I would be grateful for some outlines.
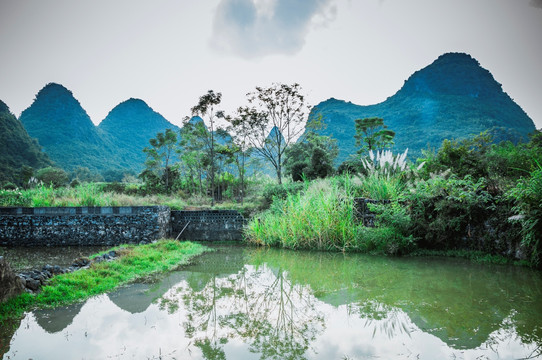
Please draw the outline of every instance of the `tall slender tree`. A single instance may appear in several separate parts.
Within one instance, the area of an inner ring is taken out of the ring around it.
[[[276,172],[278,183],[282,184],[282,170],[285,150],[290,144],[294,143],[302,132],[306,114],[310,108],[305,104],[305,99],[301,92],[301,86],[296,83],[292,85],[274,84],[268,88],[256,87],[255,91],[247,94],[249,106],[238,109],[238,126],[244,126],[248,129],[247,138],[253,149],[269,162],[274,168]]]
[[[147,159],[145,163],[146,169],[142,174],[147,177],[151,174],[148,172],[153,172],[157,177],[161,179],[165,186],[165,191],[169,193],[170,187],[171,168],[170,164],[177,148],[177,136],[176,132],[170,129],[166,129],[164,133],[159,132],[156,137],[149,140],[151,147],[146,147],[142,150],[147,154]]]
[[[224,119],[229,123],[227,130],[230,135],[230,142],[228,145],[238,171],[240,184],[240,188],[238,192],[241,203],[244,203],[245,189],[245,185],[246,163],[253,149],[250,146],[248,138],[250,132],[248,121],[243,121],[240,116],[232,117],[229,116]]]
[[[216,109],[216,107],[221,103],[222,93],[216,93],[211,89],[207,93],[199,98],[198,104],[191,109],[192,115],[199,116],[203,119],[206,119],[209,132],[209,136],[206,140],[206,143],[209,150],[210,158],[210,171],[208,174],[211,184],[212,206],[214,206],[215,200],[215,176],[216,172],[215,145],[215,132],[218,118],[224,118],[224,112]]]

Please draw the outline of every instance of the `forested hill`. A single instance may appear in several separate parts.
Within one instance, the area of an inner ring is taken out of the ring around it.
[[[149,139],[156,137],[157,132],[163,132],[168,128],[178,132],[179,128],[168,121],[161,115],[148,106],[143,100],[132,98],[121,103],[111,110],[105,119],[99,124],[98,128],[103,131],[110,141],[116,144],[118,148],[118,155],[124,163],[134,163],[130,167],[134,169],[140,170],[145,160],[146,156],[142,149],[149,146]]]
[[[322,134],[331,135],[338,140],[340,151],[337,162],[341,162],[356,153],[354,120],[359,118],[374,117],[381,117],[391,130],[396,132],[394,151],[403,151],[408,147],[410,158],[415,158],[421,155],[421,150],[429,147],[438,148],[444,139],[467,137],[488,130],[495,135],[496,140],[508,139],[517,141],[536,129],[534,123],[521,108],[502,89],[501,85],[493,77],[489,71],[481,67],[478,62],[469,55],[461,53],[448,53],[441,56],[430,65],[414,73],[397,93],[381,103],[368,106],[362,106],[332,98],[320,103],[311,110],[311,117],[321,113],[327,128],[320,130]]]
[[[148,142],[159,131],[163,131],[167,128],[177,129],[176,127],[146,105],[142,100],[132,99],[125,101],[114,108],[98,127],[94,125],[86,112],[70,91],[63,86],[58,84],[50,83],[38,92],[34,101],[21,115],[20,119],[31,136],[36,137],[46,152],[57,165],[67,170],[72,170],[78,167],[87,167],[92,170],[101,172],[111,169],[129,169],[138,173],[142,168],[145,157],[142,151],[143,147],[148,146]]]
[[[45,151],[57,165],[67,170],[72,170],[79,166],[97,170],[103,170],[113,166],[115,161],[115,146],[106,140],[94,125],[86,112],[70,91],[63,86],[58,84],[50,83],[40,90],[30,107],[23,111],[20,117],[21,121],[30,135],[38,139]]]
[[[10,111],[7,105],[0,100],[0,149],[1,153],[0,160],[0,183],[8,182],[13,182],[20,186],[22,180],[21,171],[24,166],[35,168],[41,168],[52,164],[47,155],[42,151],[37,141],[31,138],[21,123]]]

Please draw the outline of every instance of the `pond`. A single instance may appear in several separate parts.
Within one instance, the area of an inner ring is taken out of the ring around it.
[[[0,247],[0,256],[4,256],[6,260],[14,271],[18,273],[35,269],[41,269],[45,264],[58,265],[62,267],[67,267],[72,264],[74,260],[80,257],[85,257],[110,248],[103,246],[64,246],[62,247]]]
[[[311,359],[510,359],[542,357],[542,276],[540,272],[524,268],[475,264],[464,260],[437,258],[391,258],[349,254],[337,254],[228,246],[217,246],[216,251],[199,257],[192,265],[149,282],[132,284],[108,294],[92,298],[85,302],[52,310],[39,310],[27,314],[13,334],[2,334],[5,342],[3,359]]]

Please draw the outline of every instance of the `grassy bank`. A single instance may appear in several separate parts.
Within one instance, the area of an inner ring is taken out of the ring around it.
[[[142,194],[138,192],[138,184],[85,183],[72,187],[62,187],[56,188],[52,186],[41,185],[28,189],[16,189],[10,190],[0,189],[0,206],[11,207],[61,207],[84,206],[144,206],[165,205],[174,210],[197,209],[232,209],[237,210],[247,217],[256,212],[260,205],[259,197],[253,196],[249,197],[242,203],[230,200],[217,203],[212,207],[210,197],[193,196],[187,198],[175,193],[169,194]]]
[[[138,206],[161,205],[167,205],[174,209],[181,209],[187,206],[187,202],[174,196],[160,194],[143,196],[119,193],[108,190],[105,184],[97,183],[86,183],[72,187],[67,187],[55,188],[51,186],[42,185],[29,189],[5,190],[0,190],[0,206],[46,207],[63,206]]]
[[[172,270],[182,265],[187,264],[190,259],[208,250],[202,245],[189,242],[179,242],[171,240],[162,240],[155,243],[142,245],[124,245],[113,249],[121,253],[121,257],[109,262],[93,263],[89,268],[70,273],[59,275],[52,278],[47,285],[42,288],[41,292],[35,295],[25,293],[4,303],[0,304],[0,325],[11,318],[19,317],[26,311],[33,308],[56,306],[76,302],[92,296],[110,291],[117,287],[154,274]]]

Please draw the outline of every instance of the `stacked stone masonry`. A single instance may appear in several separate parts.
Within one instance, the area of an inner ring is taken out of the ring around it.
[[[174,238],[185,239],[199,241],[218,241],[241,240],[243,228],[245,224],[245,220],[241,214],[234,210],[201,210],[199,211],[171,211],[171,228],[172,232],[171,236]]]
[[[172,211],[166,206],[140,206],[136,207],[66,207],[44,208],[0,208],[0,246],[39,246],[104,245],[111,246],[127,243],[146,243],[165,237],[176,237],[184,229],[179,239],[215,241],[220,240],[241,240],[245,220],[237,211],[229,210]]]
[[[46,208],[0,208],[0,246],[40,246],[103,245],[112,246],[124,243],[146,243],[169,235],[170,220],[170,208],[165,206],[148,206],[144,207],[68,207]]]

